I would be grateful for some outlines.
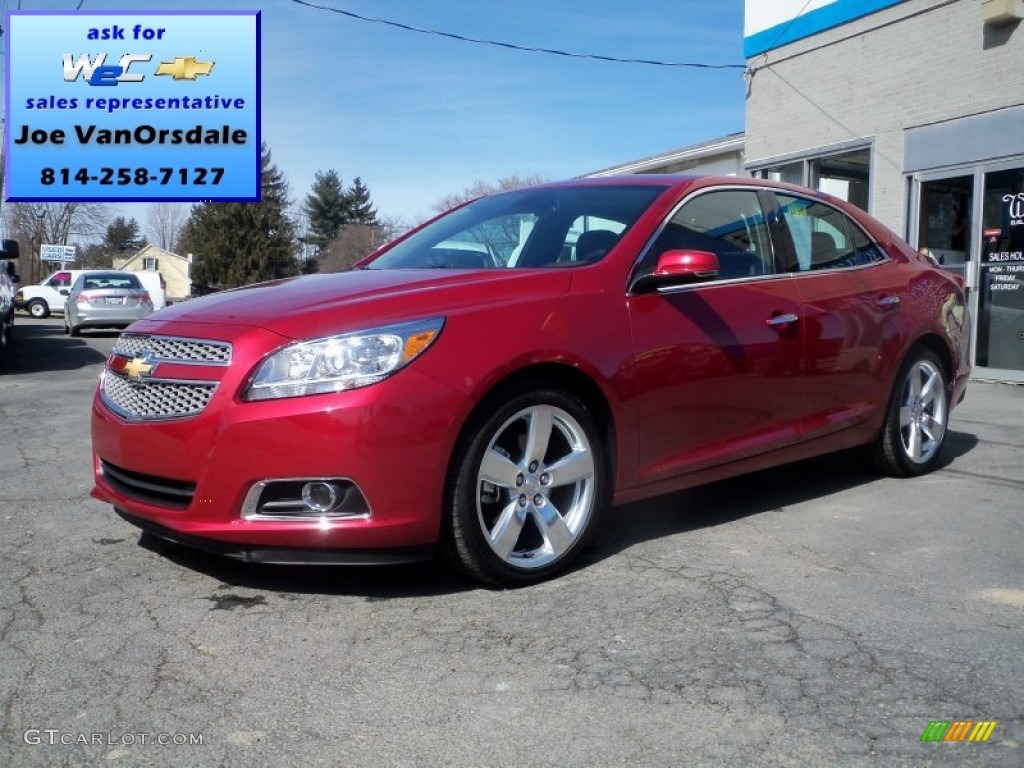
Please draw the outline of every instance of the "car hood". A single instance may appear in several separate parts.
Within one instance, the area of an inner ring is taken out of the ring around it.
[[[132,327],[132,332],[175,333],[173,326],[181,324],[257,326],[296,339],[369,327],[378,324],[428,317],[485,306],[491,308],[523,299],[542,300],[567,293],[571,282],[570,269],[524,270],[496,270],[363,270],[298,277],[234,289],[179,303],[155,313]]]

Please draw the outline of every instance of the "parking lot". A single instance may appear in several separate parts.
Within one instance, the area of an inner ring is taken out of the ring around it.
[[[0,364],[0,548],[5,583],[0,594],[0,765],[679,766],[1022,765],[1024,755],[1024,387],[975,382],[953,416],[942,469],[915,481],[879,478],[849,452],[615,509],[576,570],[559,579],[521,590],[487,590],[430,565],[389,568],[257,567],[149,541],[90,495],[89,409],[92,392],[116,333],[63,336],[60,317],[35,322],[19,314],[11,356]],[[922,742],[930,721],[997,721],[988,742]]]

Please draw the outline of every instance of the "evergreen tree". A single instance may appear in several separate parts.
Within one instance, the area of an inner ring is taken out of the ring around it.
[[[222,289],[299,274],[299,264],[296,258],[298,246],[294,223],[286,215],[288,205],[287,184],[282,174],[272,163],[270,149],[264,143],[261,158],[261,201],[254,203],[205,203],[194,206],[181,238],[179,252],[194,254],[192,279],[199,288]]]
[[[133,218],[127,220],[122,216],[118,216],[107,227],[102,244],[105,251],[111,255],[115,255],[138,251],[146,244],[145,238],[141,236],[139,223]]]
[[[378,224],[376,208],[372,205],[368,188],[362,182],[361,178],[356,176],[346,193],[350,221],[354,223],[369,225],[373,226]]]
[[[336,171],[332,169],[325,172],[317,172],[310,192],[306,197],[304,210],[308,218],[308,233],[303,241],[315,246],[318,252],[335,238],[341,230],[351,219],[349,198]]]

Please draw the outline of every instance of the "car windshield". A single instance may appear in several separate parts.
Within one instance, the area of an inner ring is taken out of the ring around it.
[[[370,269],[463,269],[551,267],[597,262],[607,254],[623,234],[667,186],[652,184],[627,186],[541,187],[520,190],[482,198],[452,212],[415,233],[366,265]]]

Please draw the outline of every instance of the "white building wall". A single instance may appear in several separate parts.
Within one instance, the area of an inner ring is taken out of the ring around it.
[[[753,70],[746,110],[746,156],[748,168],[762,166],[776,159],[861,139],[873,139],[870,198],[872,213],[897,232],[904,231],[906,196],[903,159],[904,129],[966,115],[976,114],[1024,102],[1024,25],[984,27],[980,0],[909,0],[871,15],[752,58],[748,63]]]

